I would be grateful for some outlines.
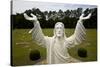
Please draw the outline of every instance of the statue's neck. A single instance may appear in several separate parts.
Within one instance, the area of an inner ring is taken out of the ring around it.
[[[61,42],[65,40],[64,39],[63,37],[57,37],[56,40],[57,42]]]

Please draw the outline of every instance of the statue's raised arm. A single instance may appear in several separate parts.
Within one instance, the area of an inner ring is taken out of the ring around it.
[[[31,12],[31,16],[33,17],[29,17],[26,13],[24,13],[24,17],[25,19],[30,21],[33,22],[34,25],[38,22],[37,17],[33,14]],[[30,34],[31,32],[32,34],[33,28],[29,31]]]
[[[29,32],[30,33],[32,33],[32,37],[34,42],[38,43],[39,45],[46,46],[46,37],[44,35],[40,26],[40,24],[37,18],[34,14],[31,13],[31,16],[33,17],[29,17],[26,13],[24,13],[24,17],[25,19],[30,21],[33,22],[34,26]]]
[[[83,43],[81,42],[85,40],[86,32],[86,30],[83,24],[83,20],[89,19],[91,17],[91,13],[89,14],[87,15],[89,16],[84,17],[83,18],[84,14],[82,14],[77,22],[75,30],[73,35],[68,38],[67,39],[70,45],[69,46],[69,47],[73,46],[72,47],[81,43]]]
[[[25,12],[24,15],[24,16],[26,20],[35,21],[37,21],[37,17],[33,14],[31,12],[31,16],[33,17],[29,17]]]
[[[84,14],[81,15],[79,19],[80,20],[85,20],[90,18],[91,17],[91,13],[89,14],[87,15],[89,16],[84,17],[83,18]]]

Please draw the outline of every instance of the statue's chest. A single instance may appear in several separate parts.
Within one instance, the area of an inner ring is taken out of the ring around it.
[[[55,42],[53,46],[54,50],[58,50],[60,52],[66,51],[67,47],[66,49],[64,42]]]
[[[62,42],[55,42],[54,44],[54,48],[55,47],[59,48],[64,47],[64,43]]]

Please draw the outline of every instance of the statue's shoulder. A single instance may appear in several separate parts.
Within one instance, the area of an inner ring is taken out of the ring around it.
[[[45,39],[48,40],[52,40],[53,38],[54,37],[45,36]]]

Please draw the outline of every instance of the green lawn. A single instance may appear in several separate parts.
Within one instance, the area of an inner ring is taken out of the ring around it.
[[[16,29],[12,31],[12,61],[13,65],[27,65],[32,64],[30,65],[36,64],[36,63],[45,59],[46,59],[46,49],[38,45],[32,41],[32,39],[31,34],[28,33],[29,29]],[[87,29],[87,32],[86,41],[81,44],[82,45],[77,45],[76,47],[69,49],[69,52],[71,56],[82,61],[96,61],[97,59],[97,33],[96,29]],[[29,58],[29,56],[30,50],[34,50],[36,49],[40,51],[41,59],[36,61],[31,61]],[[78,48],[83,48],[87,50],[87,55],[89,55],[85,58],[82,58],[78,56],[77,52]],[[53,29],[43,29],[44,34],[50,36],[54,35],[53,34]],[[75,29],[66,29],[66,36],[71,36],[69,35],[73,34],[74,30]]]

